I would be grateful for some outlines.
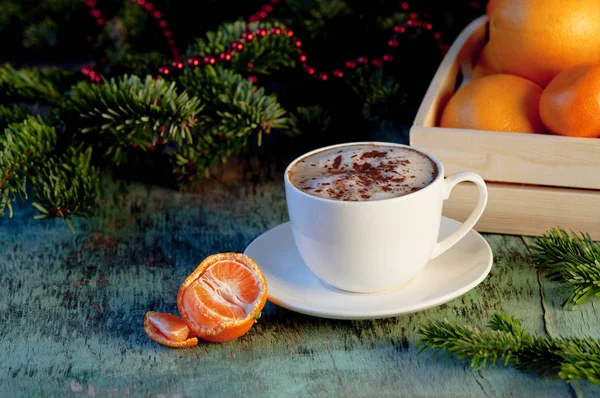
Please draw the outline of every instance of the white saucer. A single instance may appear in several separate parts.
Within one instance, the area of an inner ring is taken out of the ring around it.
[[[478,285],[490,272],[492,264],[492,251],[485,239],[475,231],[471,231],[456,245],[434,260],[430,261],[414,279],[396,290],[372,294],[353,294],[334,289],[325,285],[309,270],[300,257],[294,242],[290,222],[280,225],[266,232],[253,241],[246,249],[244,253],[253,259],[263,271],[268,284],[268,300],[286,309],[313,316],[337,319],[371,319],[389,317],[415,312],[443,304],[464,294]],[[460,225],[457,221],[443,217],[440,230],[440,239],[448,235]]]

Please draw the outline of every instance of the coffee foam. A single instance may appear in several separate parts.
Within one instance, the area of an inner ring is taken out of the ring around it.
[[[287,175],[294,186],[311,195],[323,198],[347,201],[369,201],[380,200],[403,196],[421,189],[430,184],[436,177],[438,173],[437,166],[430,158],[410,148],[379,145],[353,145],[321,151],[300,160],[291,168]]]

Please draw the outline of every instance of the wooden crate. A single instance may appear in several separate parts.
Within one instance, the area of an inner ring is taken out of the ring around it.
[[[477,55],[485,43],[487,35],[487,18],[483,15],[467,26],[452,45],[435,75],[421,104],[410,132],[410,144],[427,151],[443,162],[446,176],[461,170],[470,170],[479,174],[488,182],[489,192],[488,206],[476,227],[477,231],[538,236],[550,228],[556,226],[590,233],[594,239],[600,240],[600,139],[575,138],[550,135],[519,134],[477,130],[443,128],[437,127],[443,108],[456,89],[470,80],[470,73]],[[473,209],[477,195],[474,187],[469,184],[462,184],[456,188],[444,206],[444,215],[463,221]]]

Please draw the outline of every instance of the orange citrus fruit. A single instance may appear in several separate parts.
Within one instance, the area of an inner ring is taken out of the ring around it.
[[[472,81],[459,89],[451,98],[447,104],[441,116],[440,127],[486,130],[505,132],[534,133],[544,133],[545,130],[539,116],[538,107],[542,89],[534,83],[517,76],[502,74],[495,74]]]
[[[184,348],[196,346],[199,340],[190,333],[190,330],[183,320],[172,314],[150,311],[146,313],[144,320],[144,329],[149,338],[158,343],[167,346],[175,348]]]
[[[489,0],[486,7],[486,13],[488,16],[492,13],[495,6],[498,1],[496,0]]]
[[[489,47],[486,45],[482,50],[479,55],[476,63],[473,69],[472,74],[472,80],[478,79],[482,77],[488,76],[496,73],[499,68],[495,65],[493,60],[490,55]]]
[[[254,324],[265,304],[267,297],[267,283],[261,271],[250,257],[237,253],[224,253],[208,256],[186,279],[180,287],[177,297],[177,303],[178,309],[184,321],[197,336],[208,341],[219,342],[229,341],[247,333]]]
[[[546,127],[555,134],[580,137],[600,137],[600,65],[583,64],[566,70],[557,75],[544,90],[541,97],[539,109],[541,118]]]
[[[496,0],[487,7],[489,14],[489,43],[491,56],[500,67],[498,72],[518,75],[533,81],[544,87],[559,73],[568,68],[584,63],[600,63],[600,0]]]

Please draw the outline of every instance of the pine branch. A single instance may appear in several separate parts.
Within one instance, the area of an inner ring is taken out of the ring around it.
[[[204,66],[193,71],[187,70],[180,77],[180,82],[188,91],[201,99],[206,105],[199,119],[199,127],[195,132],[193,145],[189,147],[180,146],[173,159],[179,174],[186,170],[204,174],[208,168],[213,167],[220,162],[224,162],[230,157],[238,154],[249,145],[251,137],[256,137],[260,146],[263,134],[268,134],[274,129],[287,127],[289,120],[274,96],[265,94],[264,89],[255,87],[252,83],[230,70],[226,70],[220,67]]]
[[[600,297],[600,244],[593,241],[589,235],[583,233],[579,236],[572,232],[570,234],[560,228],[550,230],[541,237],[537,238],[531,248],[533,263],[539,269],[547,271],[548,277],[552,280],[563,284],[563,289],[570,294],[564,303],[565,307],[569,306],[574,307],[593,297]]]
[[[505,314],[495,314],[490,325],[491,330],[484,330],[447,321],[431,322],[421,326],[420,332],[423,336],[418,343],[419,353],[427,349],[433,349],[436,354],[446,350],[446,357],[455,357],[459,359],[470,359],[472,369],[476,369],[499,363],[510,365],[519,370],[538,373],[540,375],[563,379],[569,382],[573,380],[586,380],[600,385],[600,341],[591,339],[564,338],[544,338],[527,333],[521,326],[519,321]]]
[[[298,106],[295,111],[290,113],[290,127],[287,133],[291,135],[299,135],[303,132],[307,131],[324,133],[329,129],[331,118],[322,106],[316,105],[312,106]]]
[[[63,69],[52,67],[25,69],[16,69],[9,65],[0,67],[0,91],[3,92],[3,99],[13,101],[11,102],[26,101],[35,103],[56,104],[61,104],[63,97],[59,88],[60,85],[69,80],[71,73]]]
[[[192,143],[191,129],[197,124],[197,117],[202,107],[198,98],[189,96],[187,92],[179,92],[174,82],[169,83],[162,79],[155,80],[149,75],[143,82],[138,76],[126,76],[108,81],[102,86],[83,82],[74,87],[73,95],[64,112],[71,118],[72,126],[77,126],[90,144],[101,148],[105,155],[116,164],[122,164],[126,159],[127,150],[133,143],[142,148],[152,145],[160,135],[167,141],[173,141],[177,143]]]
[[[347,85],[362,102],[362,115],[367,120],[393,120],[398,110],[406,101],[406,93],[400,90],[400,86],[392,76],[386,76],[383,69],[379,68],[374,70],[368,67],[361,67],[356,69],[356,73],[352,74],[349,78],[345,80]]]
[[[47,17],[38,23],[27,26],[23,32],[23,46],[26,48],[33,48],[37,49],[47,47],[52,47],[56,45],[57,39],[58,24],[51,18]]]
[[[91,147],[82,152],[70,147],[65,155],[52,157],[44,161],[42,166],[38,168],[33,178],[33,189],[35,201],[33,205],[39,212],[35,219],[42,219],[56,217],[63,218],[74,233],[73,228],[69,220],[72,215],[88,216],[92,214],[92,210],[96,200],[99,182],[99,172],[91,163]]]
[[[25,110],[18,106],[8,106],[0,105],[0,135],[2,135],[5,128],[10,124],[22,122],[26,118],[28,114]]]
[[[4,134],[0,139],[0,216],[4,216],[4,211],[7,207],[11,218],[13,214],[11,203],[19,196],[27,198],[26,185],[27,177],[39,161],[48,153],[53,150],[57,140],[56,132],[54,128],[42,123],[41,119],[30,116],[21,123],[12,124],[7,127]]]
[[[231,68],[239,73],[245,74],[249,73],[256,74],[268,74],[283,68],[291,68],[295,66],[296,62],[297,49],[291,39],[284,33],[283,26],[275,23],[259,22],[261,23],[250,23],[247,28],[251,32],[255,32],[259,28],[263,28],[268,31],[275,26],[282,28],[282,35],[268,35],[261,38],[257,37],[250,41],[244,43],[244,49],[233,54],[231,61]],[[188,56],[197,56],[202,57],[212,55],[217,55],[225,51],[231,51],[233,41],[239,41],[242,35],[246,30],[246,23],[242,21],[235,22],[222,24],[217,31],[206,33],[206,39],[200,38],[187,50]]]

